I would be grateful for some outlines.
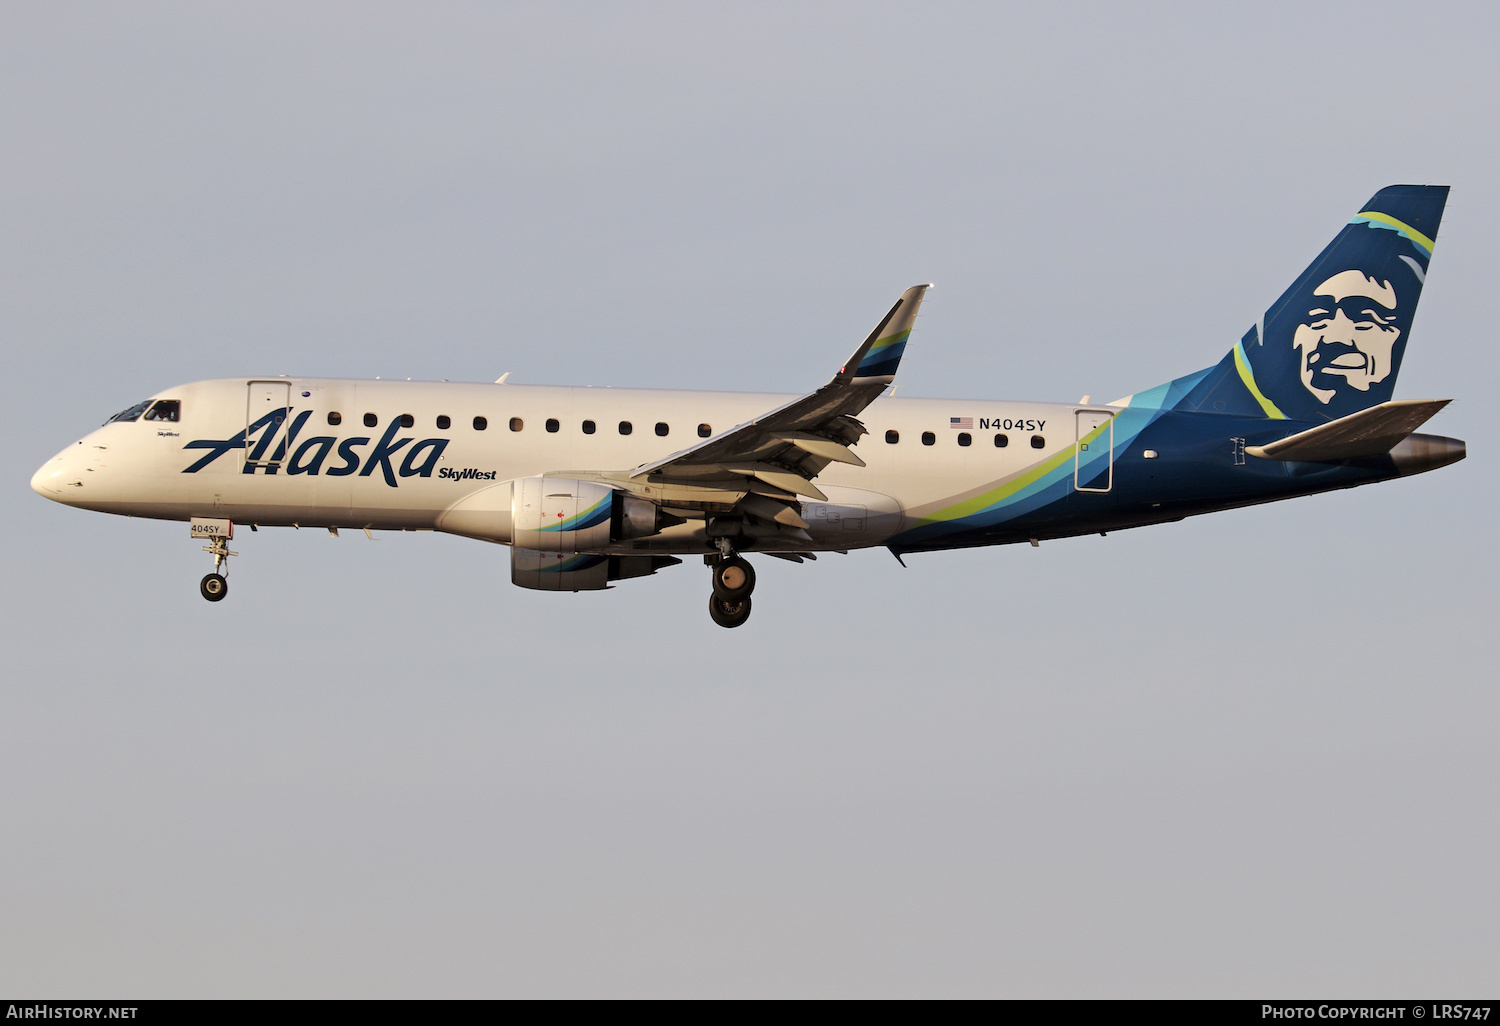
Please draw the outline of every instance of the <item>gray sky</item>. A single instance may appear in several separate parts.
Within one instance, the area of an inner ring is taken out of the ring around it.
[[[988,995],[993,996],[1471,996],[1494,992],[1500,960],[1500,760],[1494,744],[1497,466],[1480,428],[1497,375],[1493,325],[1498,14],[1487,4],[956,5],[78,4],[0,6],[0,335],[13,388],[0,543],[0,993],[48,996]],[[798,391],[820,385],[908,284],[936,281],[902,368],[902,394],[1057,400],[1116,397],[1214,363],[1372,193],[1397,181],[1454,186],[1397,396],[1456,398],[1430,429],[1469,440],[1469,460],[1423,477],[1100,538],[912,557],[905,571],[881,549],[799,566],[763,559],[751,624],[724,632],[706,617],[707,574],[690,565],[602,593],[557,596],[512,588],[504,550],[453,537],[267,531],[237,539],[231,599],[215,607],[196,594],[209,562],[182,525],[107,517],[48,504],[26,486],[40,462],[124,406],[184,380],[277,373]]]

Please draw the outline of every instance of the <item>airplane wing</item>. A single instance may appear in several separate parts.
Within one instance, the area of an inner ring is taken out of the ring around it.
[[[850,448],[867,430],[855,417],[892,383],[923,298],[930,285],[917,285],[906,291],[827,385],[814,392],[660,460],[638,466],[624,474],[632,483],[658,485],[686,500],[694,490],[730,497],[741,523],[753,529],[757,520],[772,521],[771,531],[806,539],[806,524],[799,515],[798,495],[820,500],[827,498],[812,482],[832,461],[862,466],[866,465]]]
[[[821,499],[825,496],[810,483],[831,461],[865,465],[848,447],[867,431],[854,418],[893,381],[928,284],[908,289],[827,385],[812,393],[679,452],[631,470],[631,477],[694,478],[729,473],[756,478],[785,491]]]
[[[1388,452],[1448,404],[1451,400],[1391,400],[1262,446],[1247,446],[1245,451],[1256,457],[1286,461],[1318,462],[1381,455]]]

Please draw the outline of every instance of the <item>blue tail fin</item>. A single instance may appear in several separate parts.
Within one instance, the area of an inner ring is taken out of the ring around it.
[[[1166,408],[1310,421],[1332,420],[1391,399],[1447,197],[1449,187],[1400,185],[1384,188],[1371,199],[1217,366],[1165,385],[1157,399]]]

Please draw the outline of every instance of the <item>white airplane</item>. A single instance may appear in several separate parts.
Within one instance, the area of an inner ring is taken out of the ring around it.
[[[1412,432],[1448,402],[1390,399],[1446,199],[1447,187],[1393,186],[1378,193],[1218,365],[1111,403],[1061,404],[887,397],[928,284],[909,288],[826,386],[804,395],[265,377],[202,381],[169,389],[128,408],[42,465],[30,484],[49,500],[102,512],[188,522],[215,562],[199,589],[210,602],[223,599],[235,525],[439,531],[510,546],[513,584],[538,590],[596,590],[700,555],[712,569],[711,617],[727,628],[747,621],[756,577],[744,552],[801,561],[825,552],[884,546],[895,554],[1050,539],[1179,520],[1185,516],[1417,474],[1464,458],[1463,441]]]

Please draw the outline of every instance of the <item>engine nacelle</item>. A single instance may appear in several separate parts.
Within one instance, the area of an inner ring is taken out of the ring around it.
[[[534,590],[565,591],[600,590],[608,586],[609,556],[589,553],[565,553],[523,548],[516,544],[511,549],[511,576],[513,585]]]
[[[503,483],[477,491],[449,508],[438,520],[439,530],[512,546],[512,582],[518,586],[541,590],[570,591],[603,589],[613,580],[646,575],[681,561],[668,556],[606,555],[601,551],[622,540],[651,536],[684,520],[661,510],[654,502],[602,484],[559,477],[530,477]]]
[[[512,482],[511,513],[512,537],[512,584],[529,589],[559,591],[602,590],[613,580],[648,575],[681,561],[671,556],[604,555],[598,552],[612,542],[655,534],[668,523],[681,523],[680,519],[664,513],[654,503],[596,483],[564,478],[532,477]]]
[[[437,527],[448,533],[542,551],[575,552],[602,547],[609,542],[652,536],[668,526],[683,523],[681,518],[663,512],[654,502],[594,483],[563,478],[535,477],[501,483],[469,494],[440,515]]]
[[[611,541],[612,525],[615,519],[616,490],[601,484],[563,478],[531,477],[513,481],[511,518],[513,535],[512,544],[515,548],[554,553],[572,553],[607,547]]]
[[[684,522],[681,518],[665,513],[652,501],[621,492],[616,495],[615,515],[612,536],[616,541],[650,536],[658,533],[665,527]]]
[[[664,567],[681,563],[676,557],[645,555],[611,556],[589,553],[563,553],[511,547],[512,583],[520,587],[536,590],[564,591],[603,590],[614,580],[649,575]]]
[[[552,477],[531,477],[512,482],[511,509],[511,543],[519,548],[550,552],[586,552],[601,549],[613,542],[654,535],[668,525],[682,523],[680,518],[665,513],[653,502],[599,483]]]

